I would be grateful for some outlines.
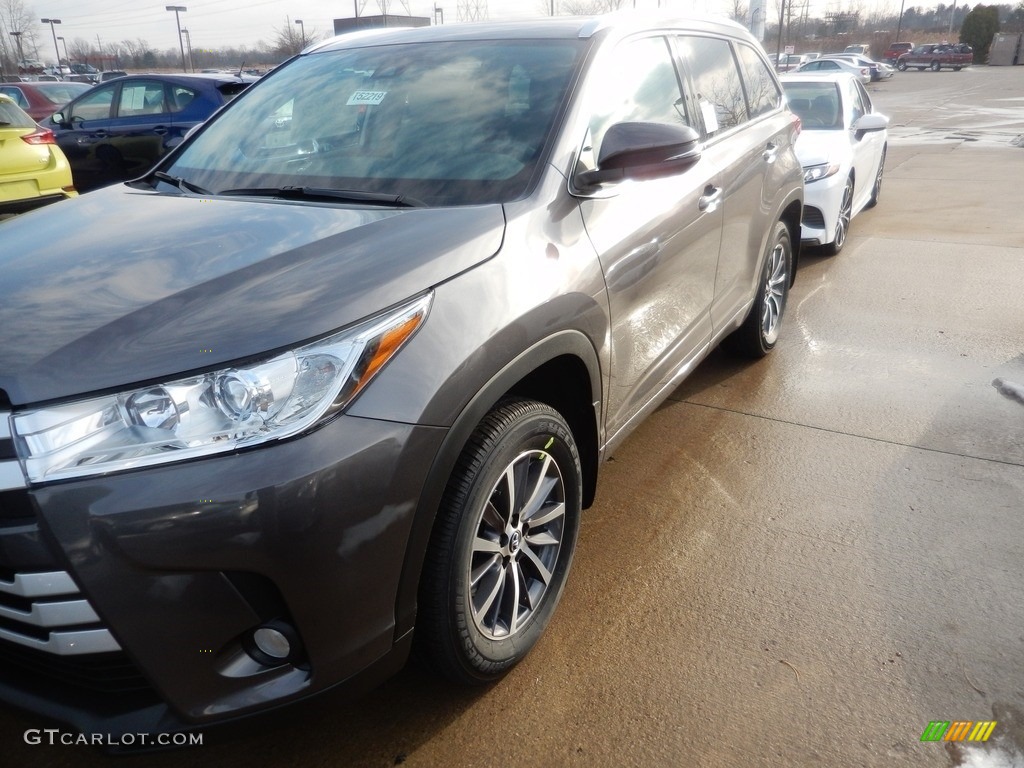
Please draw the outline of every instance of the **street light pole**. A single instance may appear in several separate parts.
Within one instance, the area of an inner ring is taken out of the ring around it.
[[[187,45],[188,53],[188,58],[190,70],[193,72],[195,71],[194,66],[190,37],[189,30],[183,28],[182,33],[185,37]]]
[[[901,0],[901,9],[899,17],[897,31],[895,41],[901,41],[900,34],[901,36],[902,19],[904,14],[905,0]]]
[[[64,49],[65,55],[65,59],[67,63],[67,67],[71,65],[70,58],[68,52],[65,38],[59,35],[57,39],[61,42]]]
[[[295,19],[295,24],[299,25],[301,30],[302,40],[302,48],[304,49],[306,46],[306,41],[303,20],[299,19]]]
[[[165,6],[165,10],[175,12],[181,56],[181,60],[183,72],[187,72],[185,61],[184,45],[182,38],[182,32],[180,24],[180,12],[186,12],[188,7],[180,6]]]
[[[61,20],[54,18],[43,18],[40,23],[48,24],[50,25],[57,59],[57,66],[59,72],[60,70],[60,54],[54,27],[55,24],[61,24]]]
[[[18,50],[19,60],[19,65],[24,60],[24,56],[22,48],[22,42],[21,37],[23,33],[20,31],[11,31],[10,35],[16,39],[17,46]]]

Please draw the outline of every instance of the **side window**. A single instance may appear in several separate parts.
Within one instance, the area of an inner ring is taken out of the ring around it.
[[[748,110],[751,118],[767,113],[780,106],[781,100],[781,93],[776,81],[772,76],[767,66],[753,48],[742,44],[737,47],[743,78],[743,82],[746,92]]]
[[[163,84],[159,82],[145,81],[138,81],[122,85],[117,112],[118,117],[130,117],[166,113]]]
[[[197,95],[195,91],[187,87],[179,85],[169,85],[169,106],[171,112],[179,112],[183,110],[195,99]]]
[[[0,89],[0,93],[9,96],[17,105],[23,109],[27,109],[29,105],[27,100],[20,89],[13,87],[4,87]]]
[[[869,95],[862,84],[859,82],[855,81],[855,85],[860,96],[866,113],[870,113],[874,111],[873,104]]]
[[[115,84],[107,87],[95,89],[82,98],[72,109],[68,119],[77,118],[84,120],[109,119]]]
[[[686,112],[675,68],[667,41],[659,36],[626,42],[614,51],[614,60],[607,70],[608,78],[602,81],[590,121],[589,136],[581,161],[586,167],[595,167],[601,143],[608,128],[616,123],[631,121],[669,123],[685,125],[691,124]]]
[[[848,95],[847,97],[850,101],[852,109],[851,120],[851,125],[867,112],[861,93],[862,89],[857,81],[848,81]]]
[[[703,118],[707,135],[714,135],[747,121],[746,103],[740,74],[729,43],[723,39],[693,36],[679,38],[680,52],[693,80],[696,91],[696,99]]]

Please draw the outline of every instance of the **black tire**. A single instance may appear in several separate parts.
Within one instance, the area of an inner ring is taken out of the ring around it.
[[[937,60],[931,61],[930,69],[934,72],[939,72],[941,69],[941,63]]]
[[[854,181],[852,177],[847,179],[847,183],[844,187],[840,210],[832,242],[825,245],[822,250],[825,255],[834,256],[841,252],[849,235],[849,229],[852,222],[852,204],[854,189]]]
[[[768,247],[758,284],[756,297],[744,323],[723,341],[729,351],[740,356],[756,359],[766,356],[774,347],[777,341],[792,277],[793,261],[793,250],[789,230],[783,222],[778,221],[768,242]]]
[[[897,69],[900,71],[905,71],[908,69],[908,65],[906,62],[902,61],[898,61],[896,65]]]
[[[883,178],[884,167],[887,151],[887,147],[883,146],[883,151],[881,155],[879,165],[871,195],[866,207],[871,208],[875,207],[879,201]]]
[[[956,72],[961,71],[962,67],[960,66],[954,66],[952,70]]]
[[[500,678],[526,655],[545,629],[557,605],[568,576],[578,534],[582,494],[582,472],[577,448],[567,423],[556,410],[533,400],[507,399],[498,403],[477,426],[462,452],[442,498],[430,544],[420,588],[417,641],[436,670],[449,679],[466,684],[484,684]]]

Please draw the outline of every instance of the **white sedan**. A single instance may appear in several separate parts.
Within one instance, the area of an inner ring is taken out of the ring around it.
[[[847,72],[858,76],[863,84],[871,83],[871,72],[869,67],[857,65],[847,60],[832,58],[826,56],[802,63],[793,71],[803,73],[832,73]]]
[[[857,77],[846,73],[833,74],[790,73],[781,76],[789,106],[801,119],[802,129],[794,148],[804,170],[805,204],[801,226],[802,245],[820,246],[830,255],[838,254],[846,243],[852,218],[862,210],[876,204],[880,194],[887,144],[888,118],[876,111],[867,92]]]

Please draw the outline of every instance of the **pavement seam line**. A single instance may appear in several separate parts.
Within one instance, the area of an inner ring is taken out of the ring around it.
[[[1024,468],[1024,463],[949,451],[849,432],[762,415],[724,407],[700,403],[687,399],[683,400],[668,398],[673,402],[691,405],[698,407],[746,416],[757,419],[806,428],[827,433],[847,436],[900,447],[911,448],[927,452],[1011,466]]]

